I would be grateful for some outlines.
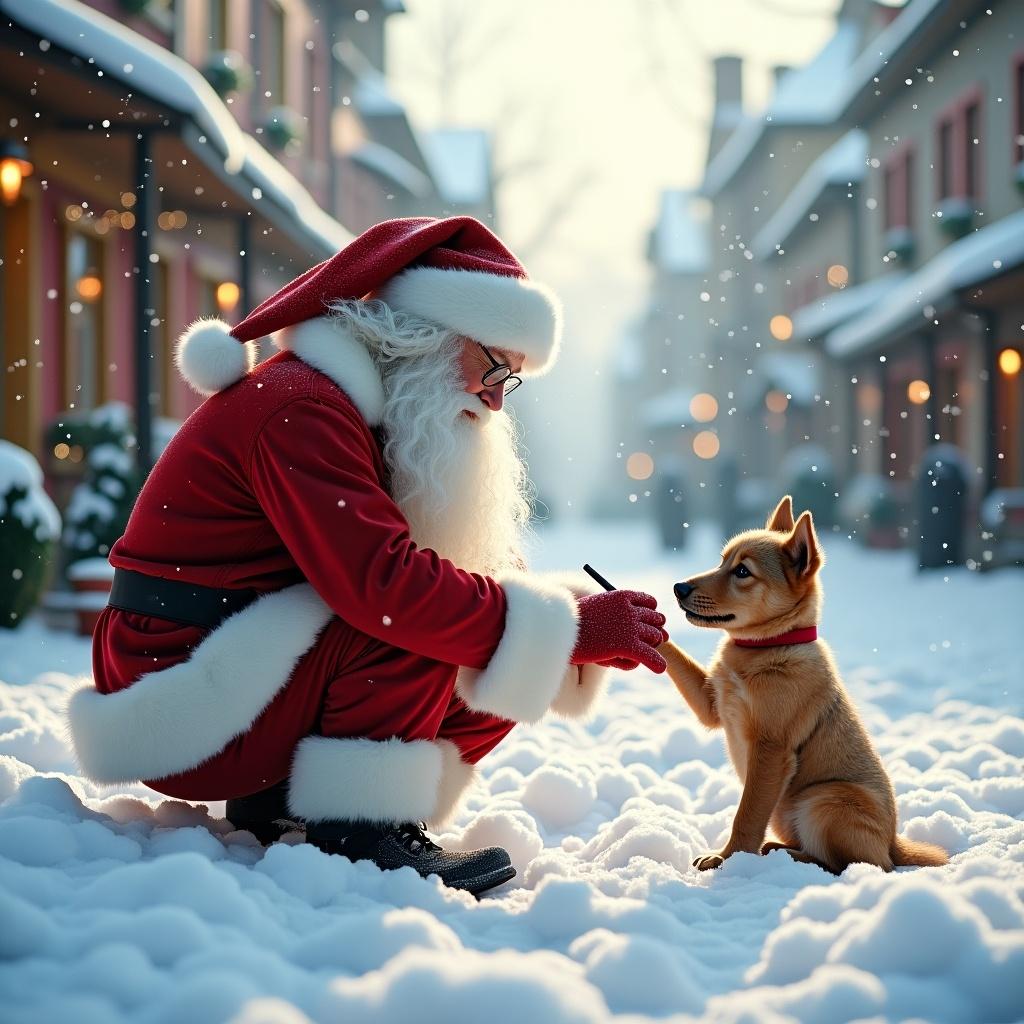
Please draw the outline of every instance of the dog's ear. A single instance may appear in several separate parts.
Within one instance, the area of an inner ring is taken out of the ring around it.
[[[812,515],[808,510],[800,515],[784,545],[784,549],[798,577],[808,578],[818,571],[823,563],[823,557],[813,523]]]
[[[766,525],[766,530],[780,532],[789,532],[793,530],[794,524],[793,506],[791,496],[787,495],[781,499],[775,510],[768,518]]]

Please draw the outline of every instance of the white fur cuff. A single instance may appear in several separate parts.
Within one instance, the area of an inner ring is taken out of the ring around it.
[[[310,821],[365,821],[377,823],[398,823],[408,821],[426,821],[436,826],[453,815],[463,794],[475,777],[473,767],[463,762],[455,745],[446,741],[406,741],[396,738],[382,741],[314,736],[303,739],[296,748],[289,784],[289,807],[292,813]]]
[[[569,589],[535,575],[516,574],[497,578],[506,593],[507,607],[504,634],[488,665],[481,671],[461,668],[457,680],[458,693],[470,708],[514,722],[537,722],[549,710],[562,689],[567,666],[577,638],[578,616],[575,599]]]

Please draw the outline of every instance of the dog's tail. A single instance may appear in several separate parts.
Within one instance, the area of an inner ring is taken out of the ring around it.
[[[948,863],[948,853],[940,847],[930,843],[912,840],[897,834],[891,854],[893,865],[897,867],[906,866],[942,866]]]

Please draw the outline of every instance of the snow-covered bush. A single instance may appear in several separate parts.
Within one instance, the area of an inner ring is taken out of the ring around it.
[[[836,521],[836,477],[831,459],[826,450],[817,444],[805,443],[792,448],[784,457],[781,468],[784,491],[792,496],[795,512],[810,511],[819,530],[832,528]]]
[[[85,451],[86,477],[72,492],[65,514],[63,542],[66,565],[85,558],[106,557],[113,543],[122,534],[141,483],[132,450],[135,442],[130,410],[121,403],[109,403],[81,416],[64,415],[51,431],[52,438],[81,446]]]
[[[43,489],[41,468],[30,453],[4,440],[0,440],[0,582],[0,626],[12,628],[37,604],[48,581],[61,529],[61,520],[56,508]]]

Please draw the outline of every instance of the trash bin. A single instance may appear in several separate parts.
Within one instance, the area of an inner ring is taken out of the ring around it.
[[[681,550],[686,544],[688,531],[685,525],[689,517],[685,489],[685,476],[681,465],[664,458],[659,461],[658,475],[655,483],[654,502],[655,517],[662,545],[669,550]]]
[[[943,568],[964,563],[964,544],[966,509],[968,494],[968,471],[962,451],[953,445],[943,444],[928,447],[919,464],[914,485],[914,525],[919,568]]]

